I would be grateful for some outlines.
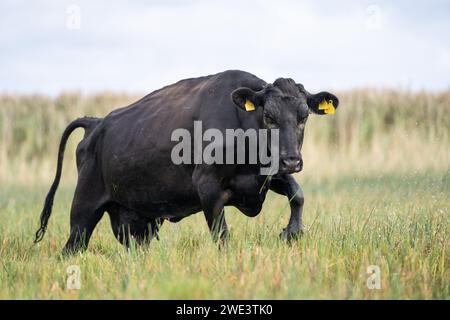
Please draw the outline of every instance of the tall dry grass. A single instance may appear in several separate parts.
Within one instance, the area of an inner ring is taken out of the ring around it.
[[[450,166],[450,91],[437,93],[421,92],[416,93],[387,90],[377,90],[365,89],[338,93],[341,103],[336,115],[327,117],[311,116],[308,122],[303,154],[305,162],[304,175],[325,176],[346,173],[371,174],[379,172],[401,171],[446,170]],[[8,182],[48,182],[53,176],[55,168],[57,150],[61,134],[69,122],[78,117],[87,115],[102,117],[112,110],[137,100],[139,96],[108,93],[87,96],[76,93],[65,93],[54,98],[38,95],[0,95],[0,180]],[[81,138],[82,134],[80,129],[70,140],[66,153],[65,164],[65,177],[71,181],[75,178],[74,155],[74,147]]]

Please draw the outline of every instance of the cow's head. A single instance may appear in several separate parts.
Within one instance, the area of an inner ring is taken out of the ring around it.
[[[334,95],[328,92],[321,92],[316,94],[312,94],[305,90],[302,84],[296,84],[294,80],[290,79],[279,78],[273,84],[269,84],[259,91],[255,91],[249,88],[244,87],[234,90],[231,95],[234,102],[239,108],[248,112],[252,112],[258,110],[262,110],[262,125],[268,129],[279,129],[279,173],[292,173],[301,171],[303,164],[301,153],[301,149],[303,142],[305,125],[310,112],[321,115],[328,114],[333,114],[339,103],[338,98]]]

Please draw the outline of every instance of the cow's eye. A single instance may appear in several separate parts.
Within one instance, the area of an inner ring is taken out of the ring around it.
[[[265,120],[266,124],[271,125],[277,125],[277,123],[275,119],[271,116],[266,114],[265,116]]]
[[[308,114],[304,114],[306,115],[299,115],[298,118],[298,123],[305,123],[308,117]]]

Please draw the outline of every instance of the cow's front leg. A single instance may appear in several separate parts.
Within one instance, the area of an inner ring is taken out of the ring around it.
[[[274,176],[271,181],[270,185],[270,189],[275,192],[279,194],[286,195],[289,201],[290,205],[291,212],[289,222],[280,235],[281,239],[289,241],[296,238],[303,233],[304,230],[302,220],[302,214],[304,201],[304,197],[302,189],[299,185],[291,175],[281,175],[279,176]]]
[[[229,237],[228,227],[225,220],[224,207],[231,195],[230,190],[225,190],[220,186],[220,181],[216,180],[214,176],[201,174],[194,175],[194,184],[196,185],[198,194],[205,217],[213,239],[216,243],[219,239],[222,243]]]

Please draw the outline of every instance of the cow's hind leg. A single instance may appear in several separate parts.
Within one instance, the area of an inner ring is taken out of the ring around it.
[[[119,205],[114,204],[109,206],[107,210],[110,216],[112,230],[117,240],[128,248],[130,246],[132,238],[137,245],[148,244],[152,238],[156,236],[158,239],[158,232],[162,222],[158,219],[152,219],[140,216],[138,213]]]
[[[87,247],[90,238],[95,227],[103,215],[104,211],[104,190],[100,181],[93,167],[89,168],[84,167],[80,172],[71,210],[70,219],[70,235],[63,251],[64,254],[69,254],[79,250],[83,250]]]

